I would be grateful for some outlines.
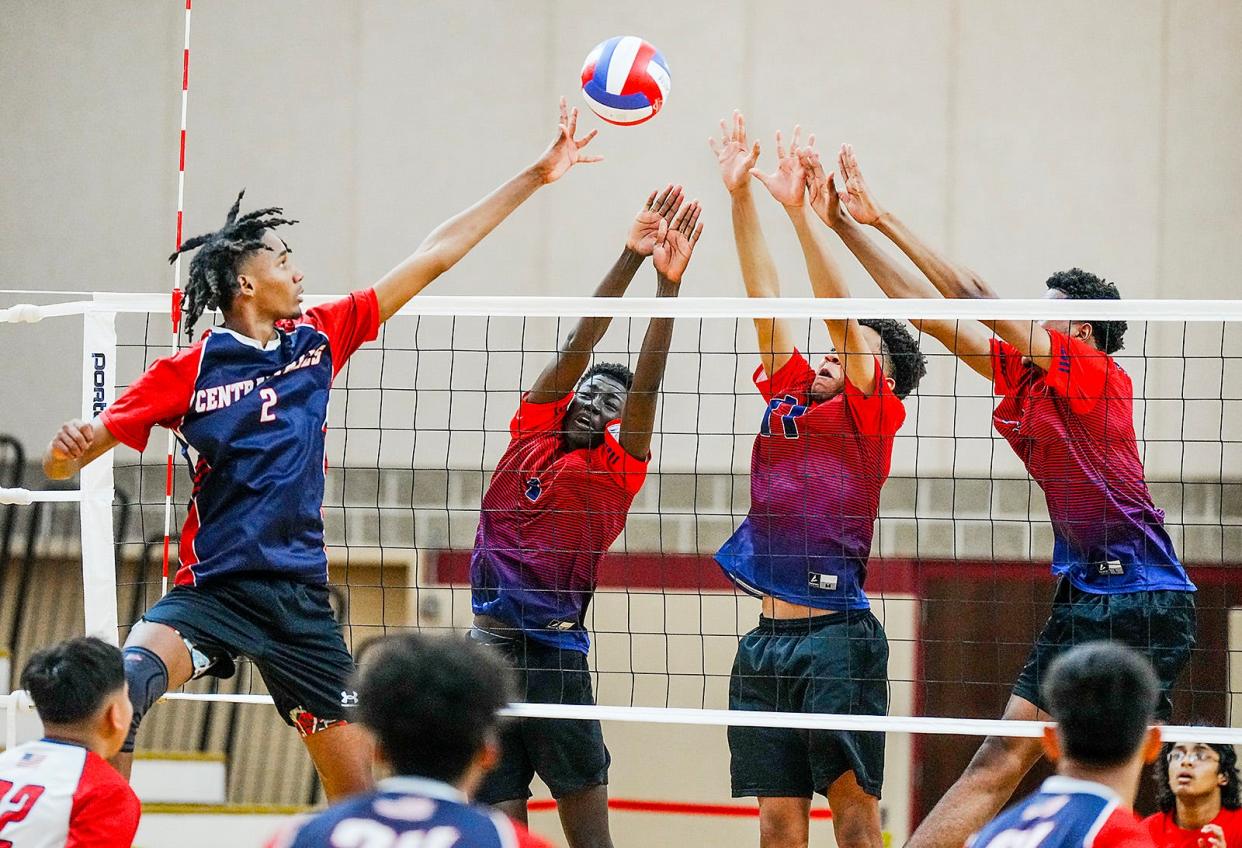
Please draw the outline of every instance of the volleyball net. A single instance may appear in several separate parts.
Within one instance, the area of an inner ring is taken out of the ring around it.
[[[327,435],[328,473],[323,508],[333,604],[354,652],[377,636],[406,631],[462,632],[471,624],[469,565],[483,493],[510,438],[509,425],[522,396],[581,314],[615,316],[594,358],[634,366],[649,316],[670,315],[677,319],[654,429],[650,470],[620,537],[602,561],[587,617],[597,708],[515,704],[514,714],[663,723],[877,729],[924,735],[918,756],[932,760],[951,735],[1039,735],[1039,724],[995,722],[1051,606],[1055,583],[1048,567],[1054,541],[1043,494],[993,424],[993,387],[929,337],[920,338],[928,374],[907,401],[875,530],[865,589],[889,639],[890,716],[817,716],[727,712],[730,671],[740,636],[755,627],[760,602],[732,586],[712,557],[749,512],[751,451],[767,405],[750,379],[760,361],[752,318],[788,317],[810,361],[830,349],[822,317],[1126,319],[1130,325],[1117,360],[1134,381],[1134,427],[1149,486],[1197,592],[1198,640],[1175,694],[1174,724],[1166,736],[1242,742],[1242,595],[1235,569],[1242,556],[1242,323],[1238,302],[1123,302],[668,299],[417,297],[353,356],[333,386]],[[168,462],[159,438],[141,455],[123,447],[83,471],[78,490],[1,489],[3,502],[77,501],[81,542],[47,556],[81,562],[82,630],[120,637],[162,593]],[[53,333],[82,327],[82,416],[89,419],[168,349],[168,296],[100,294],[80,301],[0,309],[0,324],[40,321]],[[232,681],[201,680],[168,697],[194,699],[200,711],[267,700],[261,678],[244,663]],[[179,456],[174,464],[169,577],[176,571],[176,538],[190,494],[191,478]],[[891,756],[915,757],[908,742],[890,741]],[[155,709],[142,730],[173,722]]]

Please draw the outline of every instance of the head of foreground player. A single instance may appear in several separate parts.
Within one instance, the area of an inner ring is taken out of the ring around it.
[[[121,652],[114,646],[96,638],[87,637],[73,639],[35,653],[27,663],[22,673],[20,684],[31,696],[44,727],[45,737],[79,744],[105,759],[113,756],[120,750],[127,734],[132,716]]]
[[[631,370],[620,363],[598,363],[590,368],[579,381],[564,418],[564,442],[569,450],[587,449],[597,447],[602,443],[605,429],[610,422],[621,418],[634,376]]]
[[[1183,826],[1188,826],[1187,819],[1196,818],[1185,814],[1191,810],[1204,811],[1209,822],[1222,809],[1235,810],[1242,806],[1242,792],[1240,788],[1237,753],[1232,745],[1189,742],[1165,743],[1161,753],[1161,759],[1153,770],[1157,789],[1157,805],[1162,812],[1174,814],[1176,821]]]
[[[1056,725],[1044,730],[1043,749],[1062,775],[1103,784],[1114,790],[1128,806],[1133,804],[1143,766],[1156,760],[1160,752],[1160,729],[1151,726],[1160,688],[1149,661],[1132,649],[1113,642],[1090,642],[1071,649],[1055,660],[1043,685],[1043,694]]]
[[[1094,274],[1079,268],[1057,272],[1047,279],[1045,299],[1095,300],[1119,300],[1120,295],[1116,285]],[[1057,321],[1050,320],[1041,322],[1044,329],[1086,342],[1107,354],[1113,354],[1124,347],[1123,337],[1129,326],[1125,320],[1069,321]]]
[[[469,796],[499,759],[498,712],[512,697],[512,673],[495,654],[465,639],[409,634],[384,639],[366,652],[358,674],[359,722],[377,737],[377,758],[393,775],[421,777],[448,783]]]
[[[903,323],[892,319],[859,319],[860,324],[869,350],[880,351],[881,367],[888,387],[898,398],[904,399],[914,390],[926,372],[926,361],[919,349],[918,343]],[[825,356],[816,370],[816,374],[809,391],[810,400],[816,403],[827,402],[845,390],[845,370],[837,351]]]
[[[238,216],[244,189],[228,212],[224,226],[218,230],[188,239],[170,258],[171,263],[182,253],[198,249],[190,264],[184,304],[187,335],[191,333],[195,323],[205,310],[218,308],[224,313],[224,326],[253,337],[255,326],[272,326],[276,321],[296,319],[302,315],[302,273],[293,261],[291,248],[273,231],[278,226],[296,224],[296,220],[281,218],[283,210],[278,207],[260,209]]]

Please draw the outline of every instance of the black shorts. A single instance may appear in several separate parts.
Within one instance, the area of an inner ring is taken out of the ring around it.
[[[261,675],[283,720],[304,736],[350,720],[358,699],[349,682],[355,667],[329,603],[328,587],[303,583],[271,575],[230,577],[202,587],[176,586],[147,612],[143,619],[172,627],[212,663],[202,673],[227,679],[233,675],[237,656],[250,658]]]
[[[1102,640],[1121,642],[1138,650],[1151,660],[1160,683],[1161,695],[1156,714],[1157,721],[1168,721],[1172,714],[1171,691],[1178,676],[1188,661],[1196,640],[1196,618],[1194,593],[1182,591],[1150,591],[1108,595],[1088,593],[1075,588],[1067,579],[1058,583],[1050,616],[1038,636],[1011,692],[1046,711],[1047,707],[1039,689],[1052,661],[1059,655],[1075,645]]]
[[[604,743],[600,722],[592,720],[548,719],[524,718],[505,722],[501,732],[501,758],[497,767],[488,775],[475,795],[476,802],[491,804],[531,797],[530,784],[536,774],[547,784],[554,798],[562,798],[592,787],[607,784],[610,755]],[[471,638],[500,651],[517,670],[519,700],[529,703],[588,705],[595,704],[586,654],[574,650],[557,648],[520,635],[510,638],[476,628],[470,631]]]
[[[888,644],[882,626],[869,610],[855,610],[805,619],[774,620],[761,616],[759,625],[741,639],[731,675],[729,707],[734,710],[870,715],[886,715],[888,706]],[[880,798],[883,779],[885,734],[874,731],[812,731],[784,728],[734,727],[728,727],[733,797],[811,797],[816,792],[823,794],[843,774],[852,770],[859,785],[868,794]]]

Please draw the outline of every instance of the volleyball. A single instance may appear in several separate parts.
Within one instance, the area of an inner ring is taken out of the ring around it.
[[[636,125],[648,120],[660,111],[672,85],[667,61],[653,45],[637,36],[617,36],[603,42],[590,51],[583,65],[581,79],[583,95],[592,111],[605,121],[617,125]]]

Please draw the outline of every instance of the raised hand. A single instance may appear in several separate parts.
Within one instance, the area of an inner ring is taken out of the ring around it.
[[[684,195],[682,186],[669,184],[664,190],[659,192],[653,191],[637,215],[627,237],[626,248],[644,257],[652,255],[656,244],[660,222],[670,222],[683,203]]]
[[[597,135],[597,130],[593,130],[580,140],[575,138],[579,112],[577,108],[569,109],[565,98],[561,96],[559,105],[560,115],[557,137],[536,163],[534,167],[545,184],[553,182],[561,177],[574,165],[579,163],[588,164],[602,161],[603,157],[582,154],[581,150]]]
[[[805,193],[805,169],[799,157],[801,127],[796,125],[794,131],[790,148],[786,152],[779,129],[776,134],[777,170],[771,174],[765,174],[757,168],[752,168],[749,173],[765,185],[774,198],[785,207],[797,207],[803,204]],[[814,135],[809,136],[808,147],[814,147]]]
[[[660,218],[653,254],[653,262],[658,273],[673,283],[679,283],[691,257],[694,248],[701,234],[703,226],[699,221],[701,209],[699,201],[693,201],[680,210],[671,223]]]
[[[721,120],[721,135],[719,139],[713,137],[708,139],[709,147],[717,157],[722,179],[727,190],[732,193],[749,184],[751,170],[757,161],[760,150],[759,142],[755,141],[752,146],[748,146],[745,128],[744,117],[740,111],[734,110],[731,127]]]
[[[799,158],[805,172],[807,194],[810,207],[826,225],[833,229],[847,220],[836,187],[833,173],[825,173],[818,152],[810,146],[799,150]]]
[[[863,177],[852,147],[848,144],[843,144],[838,155],[838,164],[845,183],[844,190],[840,195],[840,201],[859,224],[875,224],[884,213],[882,209],[873,197]]]

